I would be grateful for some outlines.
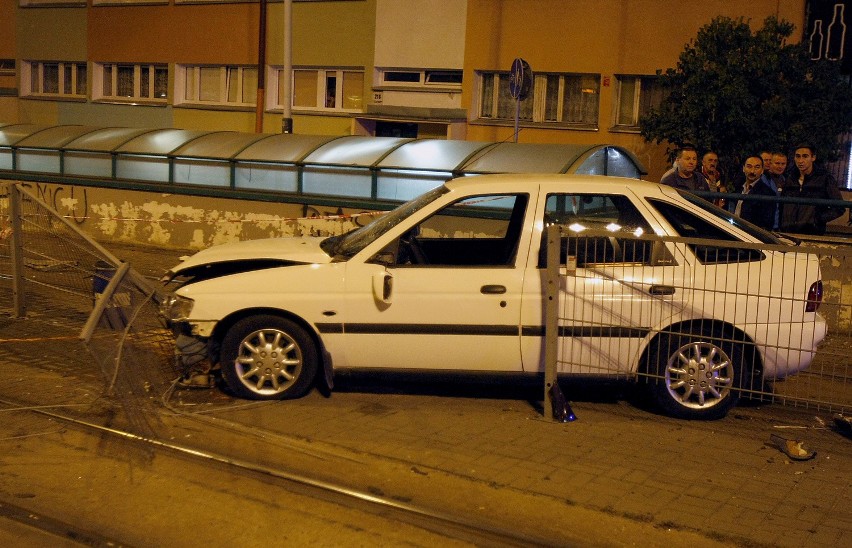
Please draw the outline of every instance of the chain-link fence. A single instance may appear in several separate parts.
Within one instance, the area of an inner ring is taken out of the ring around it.
[[[553,367],[559,373],[598,374],[663,383],[668,391],[698,407],[704,405],[683,387],[703,381],[678,364],[661,368],[648,367],[664,354],[672,355],[685,334],[701,333],[710,344],[682,358],[711,367],[710,388],[703,392],[708,402],[727,389],[762,400],[847,413],[852,409],[852,251],[842,246],[760,246],[740,243],[649,237],[625,238],[585,232],[582,238],[568,234],[549,243],[548,256],[562,255],[561,268],[553,282],[558,289],[556,321],[559,328],[546,330],[546,343],[557,345]],[[0,323],[0,352],[15,353],[18,359],[42,360],[46,366],[58,364],[76,374],[101,374],[108,394],[118,398],[142,434],[151,415],[146,406],[162,397],[184,372],[176,361],[174,336],[162,325],[158,310],[158,283],[147,279],[18,185],[0,187],[0,308],[7,316]],[[803,313],[815,296],[816,263],[822,268],[822,302],[818,310],[828,329],[823,339],[822,326]],[[736,378],[728,387],[725,370],[710,352],[722,352],[737,364]],[[816,352],[810,342],[820,340]]]
[[[175,366],[173,336],[161,323],[157,309],[158,285],[148,280],[76,228],[43,202],[17,185],[9,184],[0,188],[0,275],[0,307],[8,316],[0,328],[4,351],[18,354],[15,358],[28,361],[41,360],[47,368],[60,363],[69,372],[89,374],[95,369],[102,375],[106,393],[124,405],[130,426],[143,435],[149,432],[147,422],[152,415],[145,412],[147,405],[160,396],[180,373]]]
[[[730,394],[807,407],[845,413],[852,409],[852,250],[847,248],[781,245],[763,245],[711,240],[616,234],[605,231],[572,232],[568,227],[552,226],[548,235],[550,309],[545,343],[552,348],[547,366],[554,374],[572,373],[635,378],[654,387],[661,403],[677,415],[694,416],[706,413]],[[823,283],[817,283],[821,266]]]

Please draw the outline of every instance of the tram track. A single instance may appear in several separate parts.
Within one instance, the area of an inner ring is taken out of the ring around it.
[[[9,409],[38,416],[90,436],[122,443],[136,448],[143,447],[150,451],[169,454],[225,475],[256,480],[276,490],[284,489],[304,497],[322,500],[330,504],[373,515],[386,524],[403,524],[464,545],[513,546],[552,545],[554,540],[531,537],[528,531],[523,533],[476,522],[461,516],[453,515],[365,490],[358,489],[297,471],[255,462],[183,443],[141,436],[122,429],[106,426],[58,412],[55,408],[32,407],[3,398],[0,403]],[[0,516],[24,523],[30,527],[44,527],[47,532],[89,546],[115,546],[126,544],[105,536],[100,536],[54,516],[43,516],[36,520],[26,516],[36,515],[15,504],[0,501]],[[234,425],[209,417],[190,417],[197,424],[204,424],[235,433]],[[316,458],[316,453],[309,453],[309,457]]]

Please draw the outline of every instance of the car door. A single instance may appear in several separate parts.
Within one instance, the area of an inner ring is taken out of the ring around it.
[[[558,356],[558,372],[597,375],[613,375],[635,370],[641,346],[650,332],[687,307],[692,293],[689,282],[690,268],[681,248],[651,236],[652,228],[642,211],[629,195],[585,192],[581,194],[549,194],[542,213],[546,223],[558,223],[571,228],[561,244],[559,311],[560,342]],[[526,277],[522,308],[523,324],[528,327],[522,340],[522,351],[525,371],[543,370],[543,331],[533,327],[544,323],[542,294],[545,282],[546,251],[542,242],[537,262],[530,264],[535,271]]]
[[[351,260],[347,265],[345,285],[344,361],[336,360],[335,367],[445,370],[520,371],[519,326],[524,267],[529,247],[530,229],[526,220],[529,197],[526,193],[467,197],[453,203],[413,226],[401,227],[402,232],[379,251],[362,262]]]

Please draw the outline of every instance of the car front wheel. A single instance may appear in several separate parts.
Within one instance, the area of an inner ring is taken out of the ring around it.
[[[735,389],[741,373],[742,352],[738,347],[702,333],[688,334],[673,333],[661,335],[652,345],[649,355],[649,385],[654,399],[665,412],[678,418],[711,420],[724,417],[737,401],[740,393]]]
[[[257,400],[287,399],[301,397],[309,390],[316,374],[318,361],[316,347],[310,336],[300,327],[292,321],[274,315],[260,315],[243,319],[230,328],[222,341],[221,356],[222,375],[228,386],[237,396]]]

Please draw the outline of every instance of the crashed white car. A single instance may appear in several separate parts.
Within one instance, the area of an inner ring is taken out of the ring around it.
[[[678,417],[711,419],[723,416],[745,390],[759,390],[763,379],[778,379],[807,368],[826,333],[826,323],[816,311],[823,295],[818,259],[693,195],[648,182],[611,177],[555,175],[489,175],[452,180],[346,234],[329,237],[299,237],[248,241],[212,247],[187,258],[169,272],[163,315],[183,340],[202,345],[233,393],[251,399],[295,398],[305,394],[317,381],[330,383],[334,371],[357,370],[506,373],[541,376],[544,370],[545,227],[553,222],[568,228],[561,255],[558,374],[617,376],[643,380],[664,410]],[[594,231],[602,227],[610,237]]]

